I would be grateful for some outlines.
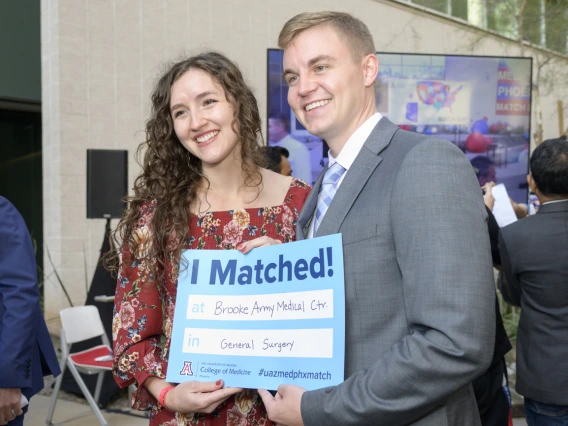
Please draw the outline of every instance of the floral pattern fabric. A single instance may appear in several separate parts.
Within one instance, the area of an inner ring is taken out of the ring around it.
[[[165,378],[177,289],[179,259],[171,255],[160,270],[158,260],[149,256],[151,237],[150,223],[156,205],[153,201],[142,206],[134,237],[138,244],[136,250],[128,264],[121,262],[117,283],[113,321],[113,343],[115,355],[113,373],[118,384],[123,388],[133,383],[142,384],[149,377]],[[238,244],[265,235],[283,242],[295,241],[295,226],[300,211],[310,190],[310,186],[298,179],[293,179],[282,205],[271,207],[243,209],[208,213],[190,216],[188,249],[235,249]],[[272,426],[258,393],[254,390],[246,390],[225,401],[211,414],[194,414],[174,413],[163,408],[143,386],[139,386],[132,399],[133,409],[151,410],[150,426],[184,426],[188,425],[205,426]],[[155,281],[151,270],[158,270],[163,279]],[[122,257],[129,247],[124,246]]]

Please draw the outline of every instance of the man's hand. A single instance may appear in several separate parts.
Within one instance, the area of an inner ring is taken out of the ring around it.
[[[20,407],[21,397],[21,390],[18,388],[0,388],[0,425],[6,425],[10,421],[14,420],[16,416],[18,416],[23,413]]]
[[[526,204],[522,203],[517,203],[511,199],[510,200],[510,201],[516,216],[518,219],[522,219],[528,215],[528,209]]]
[[[271,393],[263,389],[258,390],[267,411],[269,419],[281,426],[304,426],[301,414],[301,398],[306,389],[292,385],[279,385],[276,396],[273,397]]]
[[[495,203],[495,199],[493,195],[492,194],[492,189],[495,185],[495,183],[493,182],[489,182],[484,185],[480,188],[484,191],[484,197],[483,195],[485,205],[490,209],[488,210],[493,210],[493,209]]]

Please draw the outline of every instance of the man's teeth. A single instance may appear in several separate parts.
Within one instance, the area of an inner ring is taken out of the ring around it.
[[[196,139],[197,141],[197,142],[201,143],[205,142],[214,137],[220,132],[218,131],[215,131],[208,133]]]
[[[327,100],[323,100],[312,103],[307,105],[305,108],[306,111],[309,111],[315,108],[323,106],[327,104],[332,100],[329,99]]]

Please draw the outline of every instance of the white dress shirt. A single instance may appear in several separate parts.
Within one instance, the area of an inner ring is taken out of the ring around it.
[[[281,140],[272,144],[272,146],[281,147],[287,149],[289,153],[288,159],[292,169],[292,176],[303,180],[310,185],[312,184],[311,158],[309,150],[305,144],[295,139],[289,134]]]
[[[344,145],[337,157],[333,157],[331,150],[328,153],[329,160],[328,167],[330,167],[337,162],[347,170],[344,173],[341,177],[337,185],[338,190],[349,170],[362,148],[365,142],[368,138],[375,127],[382,117],[382,115],[377,112],[366,120],[351,136]],[[314,238],[314,221],[312,216],[307,238]]]

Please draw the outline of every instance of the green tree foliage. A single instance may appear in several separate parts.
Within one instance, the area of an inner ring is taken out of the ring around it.
[[[459,18],[495,31],[505,36],[530,42],[564,54],[568,54],[568,0],[410,0],[410,2],[427,8]]]

